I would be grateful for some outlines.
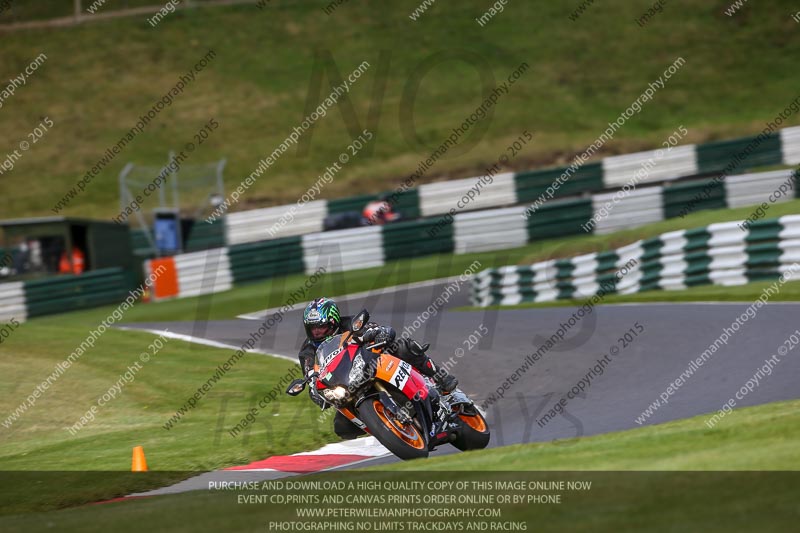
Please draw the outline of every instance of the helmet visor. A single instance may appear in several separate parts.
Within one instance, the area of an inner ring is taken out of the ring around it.
[[[310,335],[312,339],[318,341],[323,339],[329,335],[331,328],[329,324],[323,324],[319,325],[313,325],[309,327]]]

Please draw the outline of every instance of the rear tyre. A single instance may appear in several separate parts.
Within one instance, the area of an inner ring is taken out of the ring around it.
[[[462,451],[482,449],[486,447],[490,440],[490,432],[487,424],[483,416],[475,409],[471,409],[467,412],[461,411],[458,416],[461,424],[456,440],[452,442],[453,446]]]
[[[419,429],[415,423],[401,424],[377,398],[370,398],[362,403],[358,410],[358,418],[363,421],[375,438],[395,455],[399,458],[406,460],[428,457],[428,442],[424,432]]]

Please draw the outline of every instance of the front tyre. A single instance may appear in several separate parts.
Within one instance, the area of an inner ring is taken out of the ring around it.
[[[428,443],[424,433],[413,423],[401,424],[383,404],[377,398],[372,398],[365,401],[358,409],[358,418],[364,422],[372,434],[379,442],[400,459],[407,460],[428,457]]]
[[[472,409],[468,412],[460,411],[458,415],[461,425],[457,437],[452,443],[457,449],[462,451],[482,449],[488,445],[490,438],[490,432],[485,419],[477,409]]]

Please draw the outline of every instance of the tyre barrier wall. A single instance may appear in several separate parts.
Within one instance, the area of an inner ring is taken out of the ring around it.
[[[460,213],[449,219],[442,217],[360,228],[324,232],[238,245],[146,262],[145,272],[152,271],[153,264],[167,262],[174,276],[161,276],[154,291],[155,298],[198,295],[226,290],[239,283],[294,273],[310,274],[322,267],[331,272],[383,266],[387,261],[443,253],[463,254],[520,247],[531,241],[582,234],[607,194],[603,193],[590,198],[561,200],[547,203],[529,217],[525,217],[525,206]],[[694,196],[703,193],[709,180],[701,180],[696,183],[681,183],[672,187],[654,186],[637,189],[614,205],[607,217],[600,219],[588,232],[602,233],[629,228],[664,219],[669,213],[676,212]],[[712,188],[710,199],[699,202],[696,208],[735,207],[765,201],[781,186],[792,185],[776,202],[790,201],[797,195],[797,175],[788,170],[730,177]]]
[[[778,218],[755,221],[748,227],[740,222],[725,222],[694,229],[669,232],[654,238],[641,240],[613,251],[587,254],[571,258],[546,261],[524,266],[508,266],[481,271],[473,277],[471,299],[473,304],[482,307],[570,299],[583,299],[615,293],[627,294],[651,290],[681,290],[691,286],[712,284],[729,286],[777,278],[788,272],[800,276],[795,270],[800,259],[800,215],[789,215]]]
[[[27,281],[0,284],[0,320],[5,321],[14,318],[21,322],[31,317],[61,313],[109,304],[119,303],[127,297],[134,284],[132,273],[121,268],[109,268],[86,272],[80,275],[67,275]]]
[[[630,181],[636,172],[646,167],[646,175],[637,180],[637,185],[672,182],[684,178],[722,172],[736,161],[734,171],[740,173],[749,168],[779,164],[800,165],[800,127],[777,130],[753,147],[748,148],[757,136],[693,145],[678,145],[669,150],[661,149],[605,158],[600,161],[582,165],[554,192],[553,199],[618,189]],[[302,204],[286,205],[226,214],[224,235],[215,231],[217,246],[233,245],[270,239],[304,235],[322,231],[324,219],[330,214],[360,210],[368,202],[376,199],[381,195],[375,194],[331,200],[317,200]],[[485,179],[460,212],[533,203],[541,197],[557,178],[566,172],[567,166],[546,169],[494,175],[490,184]],[[457,201],[476,188],[481,176],[421,185],[398,194],[395,209],[409,218],[441,216],[457,206]],[[644,212],[652,198],[640,197],[641,207]],[[204,248],[210,248],[210,240],[206,238]],[[739,156],[746,150],[747,156]]]

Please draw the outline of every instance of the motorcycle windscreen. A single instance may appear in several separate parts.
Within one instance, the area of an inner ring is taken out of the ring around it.
[[[357,350],[357,345],[348,343],[351,334],[345,333],[331,337],[317,348],[316,359],[319,375],[316,388],[322,389],[339,385],[349,386],[349,377],[352,365],[352,360]]]

